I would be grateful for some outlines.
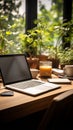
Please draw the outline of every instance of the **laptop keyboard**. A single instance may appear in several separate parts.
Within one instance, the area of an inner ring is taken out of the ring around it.
[[[39,82],[35,81],[31,81],[33,80],[29,81],[26,81],[18,83],[15,83],[11,85],[12,87],[24,89],[30,87],[34,87],[39,85],[44,84],[44,83],[37,81]]]

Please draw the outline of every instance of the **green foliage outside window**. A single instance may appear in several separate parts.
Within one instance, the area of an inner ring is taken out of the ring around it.
[[[59,14],[56,10],[56,8],[55,3],[50,10],[46,10],[45,8],[41,8],[41,14],[38,15],[38,19],[35,21],[33,21],[37,23],[37,26],[31,30],[28,30],[28,34],[25,34],[24,30],[25,26],[25,18],[18,15],[16,16],[18,17],[13,17],[12,22],[8,21],[9,18],[8,15],[4,14],[5,15],[1,14],[0,17],[0,54],[17,53],[23,53],[27,52],[30,55],[35,56],[44,52],[46,52],[50,58],[50,56],[54,58],[60,57],[60,52],[62,52],[61,48],[62,42],[62,36],[65,35],[66,32],[70,30],[68,29],[71,28],[70,33],[70,39],[66,38],[66,42],[67,41],[71,39],[71,48],[73,44],[73,20],[72,23],[66,23],[68,24],[67,28],[64,28],[65,25],[62,22],[62,13]],[[61,15],[60,16],[60,17],[57,16]]]

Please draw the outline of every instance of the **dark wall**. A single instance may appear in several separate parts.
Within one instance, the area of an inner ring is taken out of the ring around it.
[[[26,24],[25,29],[27,33],[27,30],[31,29],[37,25],[33,22],[37,19],[37,0],[26,0]]]
[[[70,21],[72,18],[72,0],[63,0],[63,23]],[[70,47],[70,39],[69,41],[65,43],[65,38],[69,37],[69,32],[66,32],[68,33],[64,36],[63,37],[63,49],[68,48],[66,47]],[[65,26],[64,25],[64,27],[65,27]],[[69,31],[70,31],[70,30],[69,29]]]

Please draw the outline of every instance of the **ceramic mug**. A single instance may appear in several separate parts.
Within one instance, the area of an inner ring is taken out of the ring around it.
[[[64,74],[70,77],[73,77],[73,65],[65,65],[64,70]]]

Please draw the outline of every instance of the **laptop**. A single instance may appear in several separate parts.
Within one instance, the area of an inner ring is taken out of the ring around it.
[[[42,81],[37,79],[33,79],[32,76],[29,65],[27,61],[27,59],[25,55],[23,54],[10,54],[6,55],[0,55],[0,69],[3,82],[3,83],[6,88],[20,92],[34,96],[36,96],[40,94],[42,94],[49,91],[56,89],[60,87],[60,85],[55,84],[47,82]]]

